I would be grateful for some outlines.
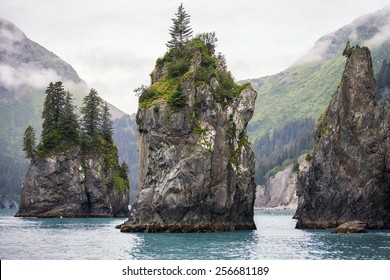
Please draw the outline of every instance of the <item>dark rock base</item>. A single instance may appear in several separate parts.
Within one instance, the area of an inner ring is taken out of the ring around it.
[[[179,224],[163,226],[149,225],[125,225],[127,224],[118,225],[117,228],[122,232],[142,232],[157,233],[161,232],[174,233],[196,233],[219,232],[227,231],[244,230],[256,230],[255,223],[251,224],[241,224],[237,225],[227,224],[218,224],[196,225],[179,225]]]
[[[111,215],[113,214],[100,214],[80,213],[65,213],[53,211],[46,211],[48,212],[38,213],[16,213],[15,217],[22,217],[27,218],[31,217],[40,218],[115,218],[127,218],[127,214]]]
[[[298,220],[298,221],[295,228],[298,229],[333,229],[346,225],[351,222],[332,222],[328,221],[320,222],[306,221]],[[361,222],[366,226],[364,227],[367,231],[367,229],[380,230],[386,229],[390,229],[390,225],[388,224],[384,224],[380,222],[376,223],[369,223]],[[341,228],[340,233],[343,232]]]
[[[298,221],[295,228],[298,229],[324,229],[335,228],[339,225],[337,223],[333,222],[322,222],[306,221],[298,220]]]

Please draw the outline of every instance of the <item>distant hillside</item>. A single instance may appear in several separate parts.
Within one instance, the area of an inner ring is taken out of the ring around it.
[[[27,38],[25,34],[13,24],[6,20],[0,18],[0,148],[0,193],[12,199],[18,200],[22,182],[26,171],[27,162],[21,149],[23,132],[30,123],[40,136],[41,127],[41,115],[46,88],[50,82],[63,81],[66,90],[70,91],[75,99],[75,104],[80,107],[84,96],[89,92],[89,87],[78,75],[76,71],[71,66],[56,55],[43,47]],[[123,147],[135,146],[134,129],[135,119],[109,104],[115,127],[114,138],[121,134],[117,148],[123,153]],[[128,157],[121,154],[123,160],[128,161]],[[132,179],[131,183],[135,184],[136,180]]]
[[[384,58],[389,61],[390,49],[390,6],[376,12],[360,17],[350,24],[343,27],[338,30],[319,39],[308,53],[284,71],[276,75],[243,81],[244,82],[250,81],[259,94],[256,103],[255,113],[248,127],[248,132],[253,143],[266,135],[272,138],[276,129],[280,130],[292,123],[308,118],[317,120],[329,103],[332,93],[337,89],[346,59],[341,55],[347,41],[354,45],[368,46],[372,51],[374,67],[377,72]],[[262,175],[285,162],[291,162],[292,158],[281,158],[276,166],[269,166],[269,170],[262,170]],[[260,157],[260,150],[255,150],[258,162],[264,160]],[[257,171],[258,183],[262,179]],[[306,145],[301,152],[311,148]],[[300,138],[305,139],[305,135],[296,135]],[[307,131],[301,132],[307,135]],[[293,142],[297,140],[292,138]]]

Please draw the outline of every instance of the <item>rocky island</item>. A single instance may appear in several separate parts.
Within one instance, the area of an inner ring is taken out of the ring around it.
[[[334,94],[328,108],[319,121],[316,133],[317,143],[311,156],[309,168],[299,174],[297,187],[298,207],[294,218],[298,219],[296,228],[333,228],[345,223],[357,221],[361,224],[365,224],[368,229],[379,229],[390,228],[390,141],[390,104],[376,101],[378,90],[374,76],[370,51],[365,47],[350,47],[343,52],[348,57],[340,85]]]
[[[107,104],[101,105],[102,101],[94,89],[84,99],[84,107],[80,109],[83,114],[80,124],[74,110],[70,93],[64,91],[61,81],[50,85],[46,91],[46,96],[43,114],[43,127],[41,141],[36,148],[35,143],[35,130],[30,126],[25,130],[23,150],[31,161],[23,186],[19,210],[15,216],[20,217],[124,217],[128,215],[129,185],[127,177],[127,169],[125,164],[119,165],[117,150],[112,138],[112,125]]]
[[[140,173],[138,197],[130,212],[128,221],[119,226],[122,232],[192,232],[225,231],[256,228],[253,220],[255,192],[254,173],[254,155],[246,133],[246,127],[253,114],[257,94],[249,84],[237,85],[226,67],[224,56],[215,54],[215,33],[204,33],[191,39],[172,41],[169,50],[164,57],[157,60],[155,68],[151,75],[151,86],[140,88],[139,108],[137,113],[138,135],[138,147],[140,158]]]

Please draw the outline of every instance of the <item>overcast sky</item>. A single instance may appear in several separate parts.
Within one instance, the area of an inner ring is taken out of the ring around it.
[[[163,56],[166,50],[165,43],[170,39],[168,31],[179,4],[183,3],[186,10],[191,16],[191,25],[195,33],[215,31],[218,39],[217,50],[225,55],[229,69],[237,80],[271,75],[282,71],[306,53],[321,36],[334,31],[362,15],[374,12],[390,4],[388,0],[238,0],[110,0],[0,0],[0,17],[13,22],[31,39],[53,52],[72,65],[89,86],[95,88],[103,98],[129,114],[137,111],[137,99],[132,91],[142,84],[149,85],[151,72],[157,58]]]

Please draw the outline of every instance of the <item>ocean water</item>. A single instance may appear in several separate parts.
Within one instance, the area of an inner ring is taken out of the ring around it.
[[[0,259],[22,259],[26,260],[37,259],[88,259],[97,260],[138,259],[142,260],[149,259],[179,260],[190,259],[242,260],[253,259],[289,260],[304,259],[316,260],[321,259],[376,259],[383,259],[390,260],[390,231],[370,231],[366,234],[331,234],[329,230],[300,230],[294,229],[296,221],[292,219],[293,211],[255,211],[255,221],[258,229],[254,231],[243,231],[216,233],[183,234],[169,233],[121,233],[113,227],[121,223],[126,219],[107,218],[49,219],[27,218],[17,218],[13,217],[16,211],[0,209]]]

